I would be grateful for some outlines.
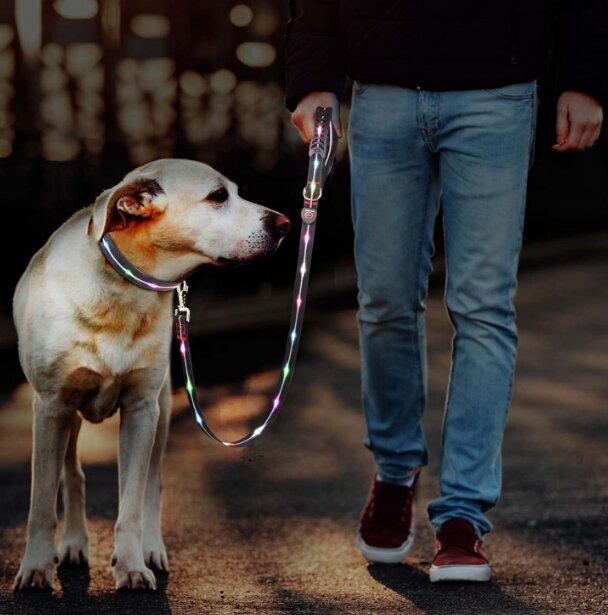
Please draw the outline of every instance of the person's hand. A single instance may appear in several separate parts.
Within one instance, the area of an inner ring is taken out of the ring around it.
[[[564,91],[559,98],[557,105],[556,138],[556,144],[551,147],[555,151],[562,152],[570,150],[579,150],[592,147],[600,135],[603,118],[602,106],[596,98],[586,94],[573,91]]]
[[[313,134],[315,114],[317,107],[332,107],[332,122],[339,138],[342,138],[342,132],[340,118],[340,104],[335,94],[331,92],[311,92],[302,99],[294,111],[291,115],[291,121],[297,129],[303,142],[310,143]]]

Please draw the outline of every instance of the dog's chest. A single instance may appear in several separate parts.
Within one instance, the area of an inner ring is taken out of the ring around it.
[[[169,358],[171,312],[167,319],[162,308],[156,311],[118,310],[98,310],[94,312],[79,312],[77,319],[78,325],[76,334],[60,361],[63,374],[60,395],[61,400],[71,408],[78,409],[85,418],[93,422],[99,422],[115,413],[121,402],[121,396],[126,389],[137,390],[156,385],[157,374],[164,374]]]
[[[151,366],[167,350],[168,336],[171,326],[170,306],[156,302],[143,309],[135,303],[119,304],[113,303],[99,306],[94,309],[79,312],[77,316],[77,340],[75,348],[86,366],[106,377],[121,375],[133,370]]]

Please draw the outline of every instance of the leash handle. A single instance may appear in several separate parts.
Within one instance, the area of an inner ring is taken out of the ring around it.
[[[316,107],[313,135],[308,149],[309,159],[308,173],[306,184],[303,190],[304,206],[302,213],[302,221],[308,224],[316,220],[316,210],[318,202],[322,195],[325,182],[332,168],[337,148],[338,138],[332,120],[332,107]]]

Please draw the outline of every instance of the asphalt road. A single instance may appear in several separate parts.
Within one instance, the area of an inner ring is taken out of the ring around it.
[[[90,541],[90,569],[60,569],[53,593],[11,593],[10,586],[23,551],[29,494],[31,433],[30,392],[26,384],[16,389],[0,408],[0,489],[0,614],[7,614],[170,613],[191,615],[232,613],[363,614],[608,614],[608,360],[608,257],[534,269],[521,273],[517,300],[520,344],[512,408],[504,443],[504,495],[491,517],[496,529],[485,540],[494,567],[491,584],[431,586],[427,576],[434,539],[425,515],[425,502],[435,496],[437,452],[450,357],[451,329],[441,302],[441,289],[434,289],[428,303],[429,406],[424,420],[433,462],[422,474],[416,517],[417,539],[409,560],[400,566],[366,565],[352,539],[373,471],[371,456],[362,444],[364,426],[360,410],[359,368],[355,311],[328,312],[326,319],[305,329],[305,342],[285,412],[258,443],[243,450],[224,450],[200,434],[178,390],[164,471],[164,529],[171,567],[170,574],[158,575],[160,590],[154,593],[115,594],[110,564],[113,527],[117,507],[116,420],[86,428],[80,442],[86,472]],[[248,416],[263,405],[263,396],[273,381],[273,373],[260,373],[239,384],[219,386],[201,392],[211,418],[230,436],[241,432]]]

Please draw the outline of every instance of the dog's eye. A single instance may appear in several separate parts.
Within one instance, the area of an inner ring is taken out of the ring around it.
[[[220,204],[225,202],[229,198],[229,194],[226,188],[222,186],[216,190],[208,194],[205,200],[216,204]]]

